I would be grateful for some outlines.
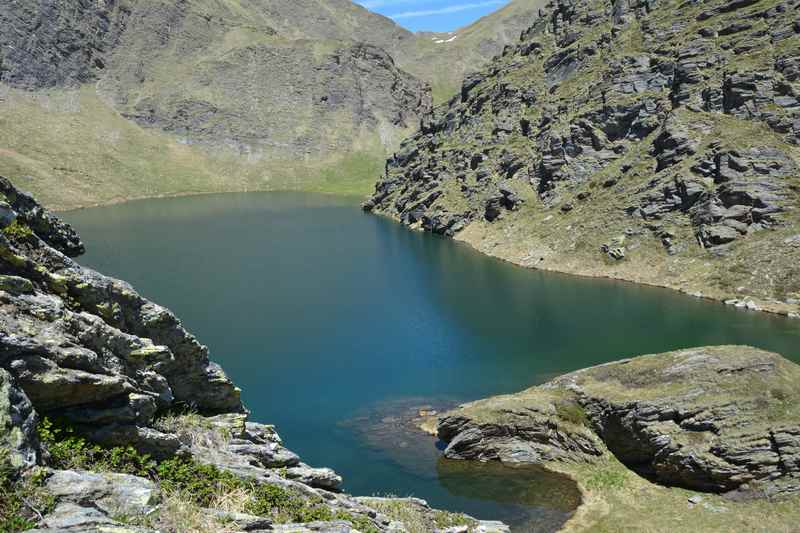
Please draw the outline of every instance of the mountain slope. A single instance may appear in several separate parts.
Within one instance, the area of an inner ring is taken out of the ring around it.
[[[146,155],[122,142],[118,128],[97,144],[115,143],[113,154],[91,142],[73,143],[72,139],[87,137],[82,128],[102,129],[114,113],[132,120],[139,127],[131,133],[148,145],[181,144],[188,157],[166,156],[164,166],[153,168],[138,196],[205,191],[323,187],[337,164],[345,175],[357,172],[362,183],[353,183],[353,178],[328,185],[350,192],[364,191],[364,184],[380,167],[388,149],[417,127],[420,114],[431,107],[427,85],[397,68],[391,56],[381,46],[391,49],[413,36],[390,21],[346,1],[266,2],[251,0],[206,0],[171,2],[160,0],[128,0],[107,2],[38,0],[0,5],[0,79],[5,83],[0,98],[0,118],[11,140],[0,154],[0,168],[58,208],[113,201],[106,191],[128,189],[127,175],[119,169],[140,167]],[[80,155],[69,166],[51,156],[50,132],[32,125],[50,123]],[[61,196],[60,189],[49,178],[85,183],[90,176],[89,195],[78,204]],[[193,160],[199,164],[187,181],[172,176],[175,165],[190,170]],[[97,95],[86,107],[86,90],[95,82]],[[28,108],[25,117],[18,117],[19,101]],[[112,186],[98,189],[97,181]]]
[[[546,4],[546,0],[515,0],[500,9],[457,31],[446,33],[421,33],[413,40],[405,39],[401,41],[401,48],[395,57],[400,67],[431,84],[435,102],[444,102],[457,93],[464,76],[483,67],[497,55],[502,52],[505,46],[514,44],[518,41],[521,32],[532,25],[538,16],[539,10]]]
[[[414,34],[348,0],[204,0],[169,2],[162,0],[39,0],[0,4],[0,170],[55,208],[69,208],[150,196],[238,190],[301,189],[367,195],[388,154],[396,149],[401,139],[417,130],[420,116],[431,108],[428,83],[433,84],[437,99],[443,100],[455,93],[464,73],[484,65],[534,19],[539,0],[518,0],[451,36]]]
[[[638,2],[552,1],[541,18],[524,33],[520,43],[463,84],[462,94],[424,119],[422,129],[387,163],[387,172],[366,207],[438,233],[458,236],[481,250],[527,266],[662,285],[747,306],[797,314],[800,301],[800,166],[800,99],[798,2],[735,0],[686,5],[670,0]]]

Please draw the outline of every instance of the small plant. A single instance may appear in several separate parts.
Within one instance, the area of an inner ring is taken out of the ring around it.
[[[205,507],[209,506],[218,493],[232,491],[242,487],[244,482],[232,474],[222,471],[211,465],[200,464],[190,459],[182,457],[175,457],[161,462],[157,467],[155,478],[164,490],[172,492],[181,492],[191,499],[192,503]]]
[[[39,438],[49,451],[51,466],[64,469],[80,469],[131,474],[148,478],[157,483],[171,502],[182,502],[182,506],[162,506],[163,519],[169,524],[193,524],[203,522],[201,508],[219,508],[272,518],[275,523],[325,521],[337,519],[350,521],[364,533],[372,533],[377,531],[368,518],[341,511],[334,512],[320,499],[310,499],[291,489],[269,484],[261,484],[243,479],[209,464],[202,464],[188,457],[178,456],[157,462],[147,455],[141,454],[131,447],[106,448],[87,441],[76,434],[75,430],[67,426],[57,424],[45,417],[38,426]],[[127,522],[136,523],[136,517],[124,517]]]
[[[3,233],[7,236],[17,240],[22,240],[27,238],[33,235],[33,231],[25,224],[18,219],[16,219],[9,225],[3,229]]]
[[[555,407],[557,416],[562,419],[576,425],[581,426],[587,425],[588,420],[585,410],[580,404],[573,400],[563,400],[555,403]]]
[[[12,467],[8,455],[8,450],[0,448],[0,532],[7,533],[15,533],[35,528],[38,520],[54,507],[54,500],[41,489],[45,478],[44,470],[39,469],[32,469],[26,476],[21,475]]]
[[[39,439],[49,452],[51,466],[63,469],[81,469],[123,473],[147,477],[151,477],[157,464],[147,455],[141,454],[132,447],[123,447],[105,448],[99,445],[87,442],[84,438],[77,436],[74,430],[67,426],[60,426],[53,423],[49,418],[45,417],[38,426]]]

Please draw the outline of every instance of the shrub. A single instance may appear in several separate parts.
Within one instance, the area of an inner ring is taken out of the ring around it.
[[[309,498],[289,488],[245,480],[212,465],[200,463],[189,457],[177,456],[158,462],[130,447],[106,448],[78,436],[73,429],[45,418],[40,422],[38,430],[40,439],[50,452],[50,462],[53,467],[65,469],[80,469],[131,474],[149,478],[158,484],[170,502],[181,501],[186,507],[186,513],[173,512],[169,506],[163,507],[164,519],[170,524],[202,522],[207,525],[200,529],[213,529],[213,523],[201,518],[198,509],[224,507],[228,510],[272,518],[276,523],[326,521],[337,519],[350,521],[363,533],[378,531],[367,517],[340,511],[334,512],[320,499]],[[236,498],[228,498],[235,493]]]
[[[14,239],[19,240],[27,239],[29,237],[33,235],[33,231],[27,225],[23,223],[17,218],[16,220],[2,230],[5,235]]]
[[[50,419],[45,417],[38,426],[38,433],[41,443],[45,445],[50,455],[50,463],[53,467],[63,469],[80,469],[131,474],[151,478],[157,464],[149,456],[138,452],[132,447],[121,447],[105,448],[99,445],[87,442],[84,438],[77,436],[74,430],[67,426],[54,424]]]
[[[566,400],[555,403],[556,414],[560,418],[571,423],[579,426],[583,426],[587,424],[587,416],[583,407],[574,400]]]

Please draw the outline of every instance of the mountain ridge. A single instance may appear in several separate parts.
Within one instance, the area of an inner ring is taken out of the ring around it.
[[[148,197],[204,192],[292,189],[366,195],[386,156],[418,127],[420,116],[432,106],[428,83],[434,83],[438,96],[454,91],[462,72],[471,64],[481,64],[502,49],[503,40],[492,39],[512,17],[488,18],[480,38],[458,43],[450,52],[460,57],[462,48],[484,47],[458,61],[387,18],[345,0],[315,0],[264,2],[253,0],[200,0],[193,2],[166,2],[162,0],[38,1],[25,3],[15,2],[0,7],[0,161],[0,170],[56,210]],[[534,0],[516,0],[521,6]]]
[[[520,42],[463,83],[461,94],[425,117],[422,127],[387,163],[387,171],[364,208],[393,217],[412,227],[456,237],[484,252],[524,266],[577,274],[615,278],[668,287],[742,307],[772,311],[795,317],[800,315],[799,233],[797,85],[798,27],[791,21],[797,2],[748,1],[693,4],[676,16],[673,2],[550,2],[543,16],[523,34]]]

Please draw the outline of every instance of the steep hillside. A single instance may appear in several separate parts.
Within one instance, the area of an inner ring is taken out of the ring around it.
[[[0,5],[0,78],[4,83],[0,116],[7,134],[13,138],[0,154],[0,168],[16,180],[31,176],[23,185],[51,199],[60,188],[51,183],[38,185],[52,176],[83,183],[83,176],[112,185],[101,193],[95,186],[79,205],[110,201],[109,191],[127,189],[125,167],[139,167],[144,154],[119,139],[126,131],[150,145],[177,143],[190,146],[190,156],[179,163],[173,155],[166,156],[164,167],[153,168],[142,195],[257,188],[320,188],[335,166],[344,166],[343,174],[358,172],[360,181],[379,168],[387,150],[417,127],[420,114],[430,109],[430,94],[426,84],[397,68],[384,48],[392,49],[413,36],[390,21],[346,1],[264,2],[249,0],[204,0],[192,2],[168,2],[160,0],[129,0],[104,2],[41,0]],[[114,113],[133,121],[139,128],[109,128],[109,137],[98,140],[115,144],[112,154],[88,141],[74,147],[86,162],[75,161],[68,167],[52,156],[51,133],[35,124],[52,124],[68,145],[73,138],[93,137],[82,128],[103,128]],[[191,167],[194,159],[200,163],[186,185],[172,175],[172,166]],[[96,98],[76,96],[81,88],[96,83]],[[364,184],[343,184],[344,192],[364,192]],[[66,200],[52,204],[61,208],[77,205]],[[27,106],[26,115],[20,118],[18,101]]]
[[[526,266],[668,286],[750,308],[762,308],[797,315],[800,302],[800,154],[800,44],[797,1],[719,0],[697,4],[666,0],[635,3],[557,0],[548,5],[543,16],[524,33],[520,42],[478,74],[465,79],[460,95],[424,119],[422,129],[387,162],[387,171],[366,208],[395,217],[407,225],[463,239],[482,251]]]
[[[448,33],[419,33],[414,40],[401,40],[401,48],[395,57],[401,68],[430,83],[432,87],[435,103],[445,102],[457,93],[466,74],[479,70],[503,51],[504,47],[518,42],[521,32],[531,26],[537,18],[540,9],[546,4],[546,0],[514,0],[502,8],[480,19],[467,27]]]
[[[403,138],[417,130],[420,116],[430,109],[429,83],[440,102],[455,94],[464,74],[484,65],[535,19],[540,0],[518,0],[453,35],[413,34],[389,20],[347,0],[207,0],[172,2],[161,0],[40,0],[1,4],[0,8],[0,170],[54,208],[68,208],[150,196],[237,190],[301,189],[367,195],[385,160]]]

